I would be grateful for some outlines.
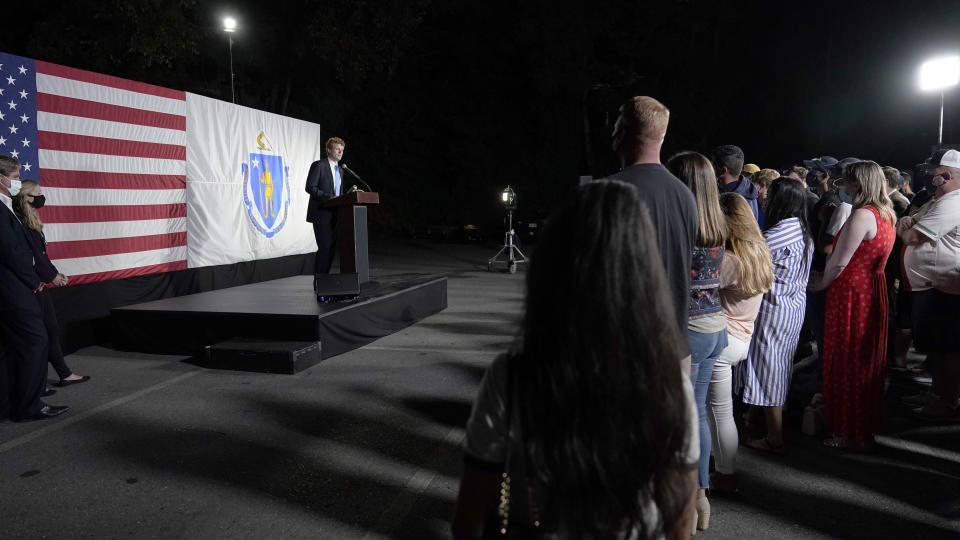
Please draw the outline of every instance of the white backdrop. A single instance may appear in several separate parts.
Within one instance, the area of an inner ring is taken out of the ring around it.
[[[190,268],[315,252],[316,248],[312,225],[305,220],[309,196],[303,189],[310,164],[323,156],[320,125],[187,93],[186,195],[187,207],[187,261]],[[251,152],[279,156],[288,171],[273,171],[274,195],[281,203],[271,227],[255,206],[248,207],[244,200],[253,201],[252,190],[263,190],[255,173],[244,186],[243,165],[251,172],[260,162],[251,160]]]

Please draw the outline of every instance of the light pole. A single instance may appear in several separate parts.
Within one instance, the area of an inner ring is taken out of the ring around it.
[[[226,17],[223,21],[223,29],[228,35],[229,52],[230,72],[231,97],[233,103],[236,103],[235,95],[233,63],[232,58],[232,44],[233,46],[232,33],[236,30],[237,24],[235,19],[231,17]]]
[[[925,62],[920,66],[919,81],[921,90],[929,91],[940,90],[940,113],[938,137],[938,145],[942,145],[944,109],[944,93],[947,88],[957,85],[960,80],[960,56],[955,55],[936,58]]]

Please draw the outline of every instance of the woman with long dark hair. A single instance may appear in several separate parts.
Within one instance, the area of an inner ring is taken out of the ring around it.
[[[719,193],[713,166],[703,154],[686,151],[673,156],[668,162],[667,168],[690,189],[696,200],[698,212],[698,237],[692,252],[691,280],[688,301],[688,316],[687,335],[691,352],[691,377],[698,413],[700,456],[698,471],[699,487],[696,503],[697,529],[705,530],[709,527],[710,507],[705,490],[709,488],[709,462],[711,451],[711,436],[707,421],[706,400],[715,362],[727,345],[726,318],[722,310],[719,287],[728,226],[718,202]]]
[[[767,432],[764,437],[749,441],[748,446],[758,450],[780,453],[784,450],[782,411],[787,396],[794,357],[805,312],[807,287],[811,262],[812,246],[807,219],[805,188],[792,178],[778,178],[772,182],[769,191],[764,235],[773,263],[773,286],[762,298],[745,366],[744,402],[761,408],[765,417]]]
[[[522,336],[513,351],[496,359],[485,374],[467,426],[464,469],[453,526],[455,538],[480,538],[499,529],[522,537],[551,532],[565,538],[621,538],[687,537],[690,532],[688,517],[694,489],[688,472],[697,456],[688,421],[693,412],[690,391],[681,371],[681,338],[672,322],[673,309],[647,211],[633,187],[614,180],[586,184],[548,221],[527,275],[527,294]]]

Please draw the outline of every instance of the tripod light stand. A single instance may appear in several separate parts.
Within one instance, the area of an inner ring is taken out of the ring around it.
[[[513,212],[516,208],[516,196],[514,191],[509,186],[500,193],[500,200],[507,212],[507,229],[503,247],[499,250],[495,256],[488,260],[487,271],[492,271],[495,264],[505,264],[508,272],[512,274],[516,273],[518,264],[527,263],[526,258],[520,249],[515,245],[513,240],[515,233],[512,224],[512,216]],[[503,260],[498,259],[503,255]]]

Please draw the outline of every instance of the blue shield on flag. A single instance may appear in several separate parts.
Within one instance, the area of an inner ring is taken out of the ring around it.
[[[286,186],[282,156],[257,153],[250,153],[248,168],[250,189],[254,205],[267,229],[273,229],[275,223],[280,215],[283,208]]]

